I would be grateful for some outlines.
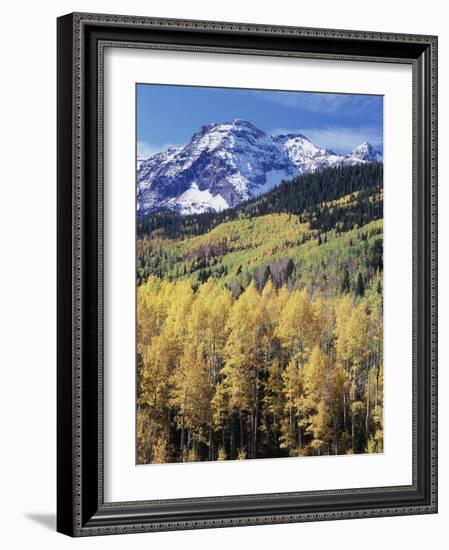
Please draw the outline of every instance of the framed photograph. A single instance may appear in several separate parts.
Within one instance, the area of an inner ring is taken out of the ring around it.
[[[429,513],[437,512],[437,37],[79,13],[58,18],[58,532],[79,536]]]

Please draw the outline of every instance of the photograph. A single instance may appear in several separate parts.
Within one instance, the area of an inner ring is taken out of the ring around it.
[[[383,390],[383,96],[319,91],[248,89],[141,83],[135,85],[136,102],[135,121],[136,165],[136,465],[152,464],[307,457],[384,453]]]

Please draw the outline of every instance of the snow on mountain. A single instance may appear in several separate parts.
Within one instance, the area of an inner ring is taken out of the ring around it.
[[[272,136],[260,130],[248,121],[237,119],[223,124],[209,124],[200,128],[187,145],[166,150],[146,159],[138,159],[137,164],[137,207],[140,214],[165,208],[184,214],[198,213],[208,211],[218,211],[235,206],[243,201],[267,192],[284,179],[290,179],[298,175],[341,164],[355,164],[382,160],[382,155],[373,149],[369,143],[364,143],[345,156],[338,155],[327,149],[321,149],[312,144],[305,136],[298,134]]]
[[[200,190],[196,182],[193,182],[189,188],[178,197],[166,201],[166,207],[176,210],[181,214],[192,214],[199,213],[210,210],[219,211],[229,208],[228,204],[220,194],[213,196],[208,189]]]
[[[300,174],[311,172],[321,169],[335,166],[344,162],[344,158],[336,154],[331,150],[319,148],[312,144],[308,138],[301,134],[288,134],[286,135],[276,135],[273,139],[283,147],[296,166]]]
[[[348,159],[369,162],[383,162],[383,155],[379,151],[375,150],[371,144],[367,142],[364,142],[353,150],[348,156]]]

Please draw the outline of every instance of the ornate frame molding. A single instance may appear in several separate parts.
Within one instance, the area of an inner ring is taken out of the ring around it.
[[[58,531],[76,536],[279,523],[430,513],[437,512],[437,38],[433,36],[276,26],[77,13],[58,19],[58,357]],[[178,499],[158,503],[177,507],[172,514],[157,520],[151,512],[157,501],[110,503],[103,502],[102,457],[103,428],[102,389],[103,344],[102,337],[103,276],[102,270],[103,214],[102,190],[103,70],[103,47],[149,48],[233,54],[288,56],[411,64],[413,68],[414,140],[413,170],[414,204],[413,236],[414,242],[413,266],[414,398],[414,447],[413,482],[412,486],[301,493],[253,495],[220,498]],[[238,505],[254,501],[293,498],[327,498],[330,504],[339,495],[343,503],[333,511],[320,510],[318,504],[286,513],[262,513],[254,503],[254,515],[246,507],[244,515]],[[229,513],[213,518],[189,513],[189,506],[228,502],[235,505],[232,518]],[[424,415],[417,411],[418,385],[424,382],[428,405]],[[344,498],[377,498],[371,503],[345,509]],[[85,411],[98,415],[95,432],[86,428]],[[89,123],[83,114],[87,103],[96,107],[97,120]],[[86,314],[86,302],[96,299],[96,321]],[[176,32],[181,32],[196,44],[176,43]],[[86,330],[93,322],[97,323],[94,343]],[[96,239],[94,249],[86,246],[86,232]],[[393,499],[383,505],[377,496],[380,491]],[[95,202],[95,209],[86,213],[86,201]],[[287,49],[272,41],[285,37]],[[339,54],[329,52],[330,42],[338,46]],[[425,444],[425,460],[416,456]],[[151,31],[163,31],[155,42]],[[136,40],[129,39],[136,29],[140,32]],[[418,321],[418,312],[425,315],[424,322]],[[93,373],[86,370],[89,363],[95,366]],[[227,38],[224,45],[215,45],[223,37]],[[430,430],[427,443],[423,429]],[[149,36],[142,42],[142,32]],[[73,131],[67,136],[68,124]],[[163,41],[172,33],[169,43]],[[241,47],[246,40],[250,47]]]

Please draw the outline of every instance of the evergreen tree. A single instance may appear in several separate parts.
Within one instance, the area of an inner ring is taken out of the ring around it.
[[[290,257],[285,268],[284,273],[284,277],[285,281],[289,281],[291,278],[295,270],[295,265],[292,259]]]
[[[362,296],[364,296],[365,292],[365,287],[361,273],[359,271],[358,275],[356,287],[356,291],[357,295]]]
[[[350,291],[350,276],[347,267],[345,267],[341,284],[341,291],[343,294],[351,292]]]

